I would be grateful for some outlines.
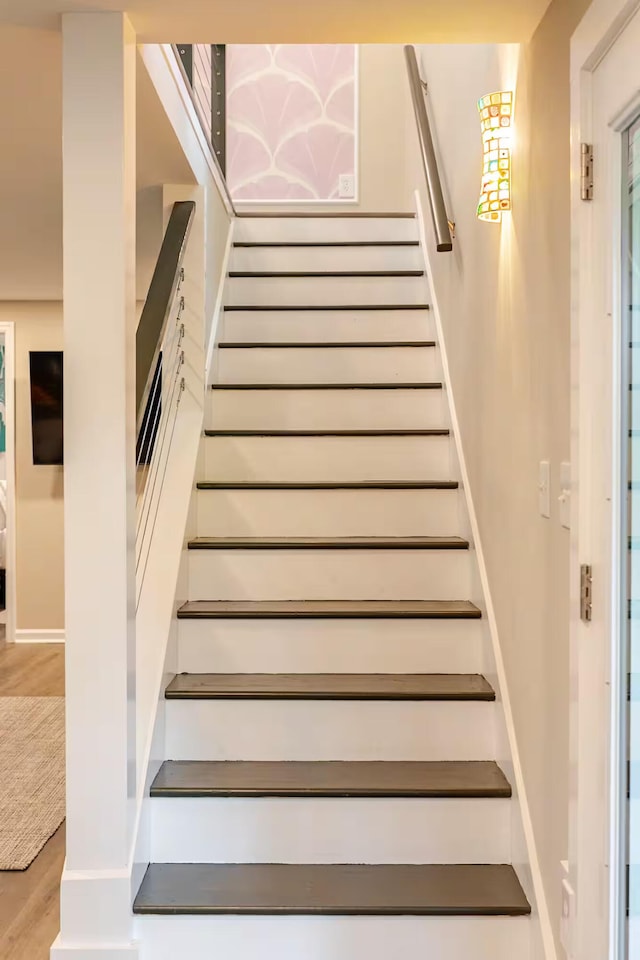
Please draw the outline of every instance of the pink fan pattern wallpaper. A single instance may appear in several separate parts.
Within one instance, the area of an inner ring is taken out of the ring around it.
[[[355,147],[356,48],[352,45],[319,45],[228,45],[227,50],[227,179],[232,196],[239,200],[331,200],[339,198],[339,176],[354,175],[356,166]]]

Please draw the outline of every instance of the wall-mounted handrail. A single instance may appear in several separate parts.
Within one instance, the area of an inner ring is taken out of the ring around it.
[[[174,203],[137,330],[136,339],[136,390],[137,436],[141,428],[154,379],[162,344],[179,282],[183,259],[196,206],[194,201],[182,201]]]
[[[204,131],[207,132],[207,125],[201,111],[201,107],[195,95],[193,87],[192,81],[187,72],[181,55],[179,51],[179,45],[173,44],[172,49],[196,112]],[[233,215],[237,215],[232,196],[229,191],[225,174],[221,166],[212,143],[207,135],[207,141],[210,147],[211,155],[216,168],[218,188],[222,190],[227,207]]]
[[[415,48],[412,44],[404,47],[412,99],[416,118],[422,158],[426,177],[431,212],[436,238],[438,252],[450,252],[453,248],[453,225],[447,215],[442,187],[425,100],[425,85],[421,79]]]

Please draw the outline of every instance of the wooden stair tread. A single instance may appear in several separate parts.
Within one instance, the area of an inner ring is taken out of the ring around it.
[[[316,271],[243,271],[233,270],[228,273],[229,278],[262,279],[283,279],[312,278],[316,279],[343,278],[401,278],[424,277],[424,271],[419,269],[410,269],[406,270],[361,270],[339,271],[332,270]]]
[[[513,792],[500,767],[494,761],[407,762],[387,761],[290,761],[280,762],[258,761],[165,761],[151,786],[151,797],[369,797],[468,798],[509,798]]]
[[[238,241],[233,243],[233,248],[274,248],[278,249],[287,248],[346,248],[363,247],[367,248],[402,247],[419,247],[420,243],[416,240],[381,240],[377,241]]]
[[[295,212],[245,212],[236,214],[236,219],[314,219],[416,219],[416,214],[412,212],[365,212],[361,211],[309,212]]]
[[[261,490],[265,491],[290,490],[455,490],[459,486],[457,481],[402,481],[369,480],[365,481],[201,481],[197,483],[197,490]]]
[[[321,429],[294,429],[272,430],[262,428],[260,429],[205,430],[205,436],[210,437],[284,437],[288,438],[303,437],[347,437],[356,438],[379,437],[450,437],[450,430],[445,428],[419,429],[347,429],[341,430]]]
[[[249,601],[198,600],[185,603],[178,611],[178,618],[183,619],[350,619],[354,618],[371,619],[480,619],[481,610],[469,601],[422,600],[418,601],[386,600],[363,600],[357,601],[325,600]]]
[[[508,865],[464,865],[250,864],[150,864],[134,904],[136,914],[377,915],[430,915],[523,916],[530,914],[530,908],[513,868]]]
[[[214,390],[231,391],[235,390],[246,391],[311,391],[362,390],[440,390],[443,386],[441,382],[392,382],[382,383],[362,382],[336,383],[324,382],[290,382],[274,383],[236,382],[216,383],[211,385],[210,389]]]
[[[435,341],[415,340],[417,341],[281,341],[230,341],[222,342],[218,345],[220,349],[359,349],[381,348],[390,349],[423,348],[432,348],[437,345]]]
[[[268,550],[360,550],[366,549],[379,550],[468,550],[469,542],[461,537],[407,537],[363,536],[361,537],[197,537],[189,541],[188,546],[189,550],[227,550],[231,549]]]
[[[182,673],[173,678],[165,690],[166,699],[315,700],[346,700],[495,701],[495,692],[486,679],[478,674],[237,674],[196,674]]]
[[[309,311],[313,312],[338,311],[419,311],[430,310],[430,305],[425,303],[417,304],[354,304],[322,305],[315,304],[297,305],[265,305],[261,304],[241,305],[225,305],[223,308],[225,312],[247,312],[251,311],[264,312],[290,312]]]

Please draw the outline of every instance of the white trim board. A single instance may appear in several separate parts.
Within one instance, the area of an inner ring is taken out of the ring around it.
[[[602,119],[594,126],[594,73],[640,8],[640,0],[594,0],[573,36],[571,43],[571,326],[571,426],[572,502],[570,562],[571,611],[570,628],[570,739],[569,880],[576,893],[568,930],[573,958],[620,957],[617,916],[621,891],[619,872],[610,868],[618,859],[617,815],[622,806],[619,794],[617,720],[613,714],[619,700],[616,645],[619,641],[620,593],[617,582],[617,497],[621,489],[619,438],[613,429],[618,413],[619,394],[614,385],[619,368],[617,363],[601,377],[600,366],[608,363],[595,353],[593,336],[602,318],[592,316],[584,306],[599,302],[600,288],[606,288],[611,355],[617,358],[620,304],[616,299],[622,274],[619,213],[610,210],[614,255],[594,269],[593,230],[603,231],[597,219],[613,185],[598,170],[612,171],[616,156],[606,154],[613,141],[604,136]],[[589,420],[588,398],[598,391],[612,408],[604,414],[612,434],[604,465],[610,497],[610,548],[602,561],[604,521],[594,522],[592,490],[601,488],[602,478],[594,478],[590,468],[593,437],[601,435]],[[602,575],[596,583],[594,623],[582,624],[579,603],[580,563],[593,562],[596,555]],[[596,204],[582,203],[579,190],[581,141],[596,145]],[[631,97],[616,116],[607,117],[611,137],[621,132],[630,107],[637,107],[637,97]],[[605,761],[599,743],[594,747],[593,730],[603,731],[603,716],[608,728],[603,734],[610,755]],[[634,78],[625,89],[627,96],[638,83]]]
[[[519,816],[514,818],[514,828],[512,842],[512,861],[526,894],[532,902],[533,913],[532,920],[538,927],[537,932],[532,928],[532,958],[543,957],[547,960],[558,960],[549,910],[542,876],[517,740],[498,628],[474,501],[471,490],[451,380],[447,349],[437,295],[434,284],[420,192],[416,190],[414,195],[419,237],[429,285],[430,296],[441,360],[445,387],[462,488],[465,494],[472,544],[476,557],[485,618],[490,641],[490,656],[495,675],[488,677],[496,689],[497,698],[496,707],[501,713],[503,732],[498,722],[496,741],[500,753],[506,750],[509,755],[507,764],[503,755],[497,758],[512,783],[513,797]],[[516,820],[520,821],[522,836],[518,836]],[[502,731],[507,744],[500,743]]]
[[[0,335],[4,334],[5,342],[5,406],[6,428],[6,477],[7,487],[5,564],[6,562],[6,611],[5,615],[6,631],[6,641],[12,643],[16,638],[17,592],[16,581],[17,558],[16,553],[16,454],[15,415],[15,321],[0,322]]]
[[[16,629],[15,634],[15,643],[65,643],[65,629]]]
[[[236,221],[234,217],[230,222],[225,245],[225,249],[218,281],[218,289],[211,324],[208,342],[205,346],[205,386],[213,382],[214,371],[212,367],[216,348],[223,333],[222,326],[220,320],[223,315],[222,310],[230,261],[233,248],[233,241]]]

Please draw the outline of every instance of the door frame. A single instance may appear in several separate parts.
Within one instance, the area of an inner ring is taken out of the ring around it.
[[[5,350],[5,385],[6,449],[7,500],[6,520],[7,524],[6,545],[6,642],[11,643],[15,642],[16,636],[17,593],[16,584],[17,577],[16,560],[17,556],[16,517],[16,399],[15,326],[14,321],[1,321],[0,326],[0,335],[4,334]]]
[[[610,867],[618,861],[619,817],[622,805],[620,774],[620,727],[616,709],[621,697],[619,672],[612,668],[618,660],[621,634],[621,594],[616,557],[620,557],[620,530],[614,520],[620,515],[621,470],[621,436],[611,428],[619,415],[621,364],[614,362],[622,347],[613,322],[606,330],[611,350],[596,355],[589,341],[596,328],[595,312],[588,309],[596,294],[595,278],[598,274],[592,261],[596,206],[581,199],[581,143],[593,143],[593,76],[599,65],[640,8],[640,0],[594,0],[571,41],[571,424],[572,500],[570,567],[571,601],[570,650],[571,697],[570,702],[570,773],[569,850],[570,882],[575,892],[569,926],[570,954],[578,960],[590,960],[595,957],[622,960],[614,913],[620,902],[622,874]],[[591,525],[591,509],[599,501],[611,520],[606,545],[611,560],[606,577],[599,568],[594,586],[594,622],[585,624],[580,617],[580,567],[589,562],[601,531]],[[612,406],[600,415],[600,427],[608,437],[611,462],[605,462],[600,478],[589,472],[592,422],[600,413],[590,402],[603,382],[611,387]],[[610,271],[611,317],[619,316],[622,273],[622,243],[613,247],[611,260],[597,269]],[[616,133],[640,111],[640,79],[636,96],[620,114],[611,130]],[[591,494],[599,486],[609,485],[609,506]],[[621,236],[621,211],[612,211],[611,230]],[[598,191],[598,160],[595,156],[596,186]],[[603,716],[608,727],[601,729]]]

